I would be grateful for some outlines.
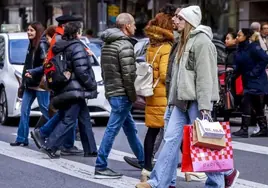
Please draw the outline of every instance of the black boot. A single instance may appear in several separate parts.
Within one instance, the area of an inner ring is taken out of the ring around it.
[[[259,123],[260,130],[259,132],[251,134],[251,137],[267,137],[268,135],[267,127],[267,123],[266,116],[258,116],[257,119],[258,125]]]
[[[251,122],[251,116],[249,115],[242,115],[242,125],[239,131],[235,132],[232,133],[233,136],[243,137],[244,138],[248,138],[248,127],[250,126]]]

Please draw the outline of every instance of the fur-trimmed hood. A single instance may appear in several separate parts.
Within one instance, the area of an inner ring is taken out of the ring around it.
[[[152,40],[156,42],[173,42],[174,40],[174,38],[173,31],[161,28],[162,27],[154,26],[147,26],[144,31],[145,31],[146,36],[148,36],[150,40]]]

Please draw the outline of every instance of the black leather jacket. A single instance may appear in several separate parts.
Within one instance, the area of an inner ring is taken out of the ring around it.
[[[33,78],[29,78],[25,77],[25,74],[27,70],[36,68],[42,66],[46,56],[46,53],[48,49],[48,45],[46,40],[43,35],[40,41],[38,48],[35,51],[35,48],[29,44],[27,55],[26,57],[22,75],[22,87],[26,88],[31,87],[35,87],[39,86],[40,82],[42,78],[43,74],[38,74],[33,76]]]

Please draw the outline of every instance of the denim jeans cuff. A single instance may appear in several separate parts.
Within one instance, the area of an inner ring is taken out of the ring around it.
[[[100,171],[106,170],[107,168],[108,167],[103,168],[95,166],[95,170]]]
[[[40,136],[43,138],[47,138],[49,136],[45,134],[42,132],[42,126],[39,130]]]
[[[23,143],[28,144],[28,139],[26,139],[22,137],[17,136],[19,137],[16,138],[16,142],[20,142]]]
[[[154,185],[154,181],[152,180],[148,180],[147,183],[150,184],[151,187],[154,188],[158,188]]]

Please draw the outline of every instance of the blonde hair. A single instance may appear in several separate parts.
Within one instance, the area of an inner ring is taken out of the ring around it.
[[[259,38],[260,36],[258,32],[254,32],[254,34],[250,37],[250,41],[253,42],[259,41]]]
[[[190,24],[187,22],[185,22],[185,27],[182,32],[181,34],[179,47],[178,50],[178,64],[184,51],[189,38],[190,33],[191,31],[194,27]]]

